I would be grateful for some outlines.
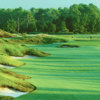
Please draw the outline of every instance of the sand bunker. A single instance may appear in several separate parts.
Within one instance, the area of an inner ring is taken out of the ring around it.
[[[60,47],[69,48],[78,48],[80,46],[74,45],[63,45]]]
[[[6,65],[0,65],[0,67],[7,68],[16,68],[11,66]]]
[[[32,58],[30,59],[34,58],[38,58],[36,56],[26,55],[23,57],[19,57],[11,56],[12,58],[17,59],[23,59]]]
[[[19,96],[27,94],[26,92],[21,92],[13,89],[7,88],[2,88],[1,86],[0,91],[0,95],[6,96],[19,97]]]
[[[65,47],[69,47],[67,46],[62,46]]]

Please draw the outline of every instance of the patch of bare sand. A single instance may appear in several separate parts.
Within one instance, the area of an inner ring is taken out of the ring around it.
[[[15,97],[15,98],[20,96],[23,95],[28,94],[26,92],[22,92],[12,89],[8,88],[0,87],[0,95],[6,96],[10,96]]]
[[[25,59],[29,58],[33,59],[34,58],[38,58],[36,56],[26,55],[23,57],[19,57],[11,56],[12,58],[17,59]]]
[[[0,65],[0,67],[7,68],[16,68],[11,66],[6,65]]]

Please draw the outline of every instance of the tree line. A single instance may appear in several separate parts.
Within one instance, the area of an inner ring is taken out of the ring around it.
[[[85,5],[87,4],[75,4],[67,8],[68,7],[55,9],[53,8],[45,8],[47,9],[40,8],[34,9],[36,8],[32,8],[28,10],[26,10],[20,7],[19,8],[11,9],[0,9],[0,28],[12,33],[21,33],[38,32],[47,32],[54,33],[63,32],[68,33],[66,32],[83,33],[100,33],[100,9],[98,8],[93,4]]]

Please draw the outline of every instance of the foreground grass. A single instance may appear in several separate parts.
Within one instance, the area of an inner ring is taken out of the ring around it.
[[[16,67],[18,67],[23,65],[26,64],[22,62],[14,59],[11,57],[7,55],[1,54],[0,57],[0,64],[5,65]]]
[[[15,98],[8,96],[0,96],[0,100],[13,100]]]
[[[23,79],[27,79],[30,78],[30,77],[18,74],[8,70],[9,69],[1,68],[0,69],[0,80],[3,80],[1,81],[0,82],[0,87],[6,87],[10,88],[24,92],[29,92],[35,90],[35,86],[29,83],[24,81]]]
[[[9,56],[15,56],[19,57],[19,56],[23,57],[25,55],[30,55],[42,57],[49,56],[49,54],[44,52],[42,52],[36,49],[36,50],[32,48],[30,48],[25,45],[17,45],[16,42],[11,41],[13,40],[10,41],[6,39],[2,39],[1,41],[0,39],[0,46],[1,44],[0,53],[0,64],[6,65],[13,66],[15,67],[24,65],[25,63],[14,59]],[[0,83],[0,87],[6,87],[13,88],[13,89],[25,92],[29,92],[35,90],[36,88],[35,86],[29,83],[24,81],[23,79],[25,79],[30,78],[19,74],[17,74],[6,69],[0,68],[0,80],[3,80]],[[62,39],[63,40],[59,39],[55,39],[50,37],[45,37],[43,36],[42,38],[39,36],[41,39],[41,41],[38,43],[38,41],[35,40],[36,43],[37,41],[38,45],[39,43],[41,44],[44,43],[42,44],[46,43],[45,44],[49,43],[60,42],[64,40]],[[0,96],[0,97],[2,100],[5,99],[9,100],[13,98],[9,97],[4,97]],[[34,37],[36,38],[32,38],[34,41],[34,39],[38,39],[38,37]],[[19,43],[19,44],[23,42],[22,41],[20,42]],[[30,41],[30,38],[27,40]]]
[[[32,77],[33,78],[27,81],[33,83],[37,86],[37,90],[33,93],[30,93],[26,95],[19,97],[13,100],[29,100],[35,98],[33,99],[40,100],[83,100],[99,100],[100,98],[100,48],[97,47],[99,46],[81,46],[78,48],[57,48],[58,45],[61,45],[59,44],[48,44],[50,45],[46,45],[34,46],[30,45],[31,48],[39,48],[39,50],[41,50],[52,54],[52,55],[47,57],[41,58],[23,60],[23,62],[25,62],[28,64],[18,69],[12,69],[13,71],[27,75]]]

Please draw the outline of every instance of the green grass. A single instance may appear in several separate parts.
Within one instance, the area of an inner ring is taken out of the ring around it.
[[[10,37],[14,37],[14,35],[5,31],[1,29],[0,30],[0,37],[7,37],[5,38]]]
[[[19,37],[13,38],[8,40],[9,42],[20,43],[33,44],[37,44],[35,45],[42,44],[48,44],[61,42],[65,42],[68,41],[62,38],[59,38],[47,35],[35,35],[37,36],[33,36]]]
[[[37,86],[37,90],[36,91],[23,96],[19,97],[13,100],[32,100],[30,99],[39,100],[83,100],[99,100],[100,98],[100,47],[98,46],[100,42],[94,41],[90,41],[86,43],[81,43],[80,41],[80,47],[78,48],[57,48],[58,45],[60,45],[59,43],[55,44],[41,45],[35,46],[31,45],[27,45],[30,46],[32,48],[38,48],[38,49],[51,54],[51,56],[41,58],[31,59],[23,59],[22,61],[27,63],[27,65],[25,65],[22,67],[16,69],[12,69],[12,71],[32,77],[28,82],[33,83]],[[74,41],[72,42],[76,44],[76,41]],[[91,42],[91,46],[90,44]],[[93,47],[92,45],[93,43]]]
[[[63,43],[58,46],[69,45],[75,46],[73,45],[80,46],[98,46],[99,48],[100,44],[100,41],[92,40],[79,40],[75,41],[68,41],[67,43]]]
[[[61,38],[69,40],[99,40],[100,42],[100,34],[76,34],[72,35],[54,35],[54,37]]]
[[[0,100],[13,100],[15,98],[8,96],[0,96]]]
[[[31,55],[41,57],[47,56],[51,55],[44,52],[40,51],[36,49],[32,49],[24,45],[11,44],[7,43],[9,44],[5,43],[1,43],[3,44],[0,44],[1,45],[0,48],[0,64],[11,66],[18,67],[23,65],[26,64],[18,60],[14,59],[11,57],[9,56],[23,57],[25,55]]]
[[[36,49],[35,51],[35,49],[31,49],[28,47],[24,45],[18,45],[14,43],[15,44],[10,44],[5,43],[1,44],[0,50],[0,54],[6,54],[10,56],[24,57],[22,56],[27,55],[40,56],[48,56],[49,54],[42,52]]]
[[[25,92],[33,91],[35,88],[35,86],[25,81],[24,79],[29,79],[30,77],[15,73],[16,72],[9,71],[9,70],[4,68],[0,68],[0,80],[3,80],[1,81],[0,82],[0,87],[6,87],[13,88],[13,89]]]
[[[14,59],[11,57],[7,55],[1,54],[0,57],[0,64],[5,65],[16,67],[18,67],[23,65],[26,64],[22,62]]]
[[[10,72],[6,69],[3,69],[0,73],[0,80],[2,80],[2,82],[0,82],[1,85],[11,87],[18,90],[23,91],[32,91],[31,89],[36,88],[33,86],[35,85],[37,88],[37,90],[28,94],[14,99],[15,100],[32,100],[30,99],[39,100],[52,100],[50,99],[57,100],[99,100],[100,98],[100,44],[99,37],[97,40],[97,37],[90,39],[89,37],[77,36],[77,41],[72,41],[75,39],[71,39],[71,41],[67,41],[67,43],[62,44],[64,43],[46,44],[48,43],[55,43],[53,42],[49,42],[48,39],[43,39],[47,42],[37,42],[35,43],[38,44],[45,44],[45,45],[32,45],[35,44],[34,42],[30,42],[30,37],[28,40],[28,38],[24,41],[25,38],[23,38],[23,41],[19,39],[18,38],[14,40],[20,44],[21,42],[24,43],[24,42],[28,44],[24,45],[16,45],[14,50],[14,46],[8,46],[14,44],[7,44],[5,43],[4,49],[1,49],[2,53],[9,55],[14,55],[18,52],[20,52],[17,56],[26,54],[26,53],[41,56],[41,53],[44,55],[45,53],[45,57],[38,58],[32,59],[21,59],[20,61],[26,64],[21,67],[18,67],[14,69],[9,69],[13,71],[14,72]],[[62,45],[77,45],[80,47],[78,48],[59,48],[57,47]],[[8,43],[13,43],[12,39],[11,41],[5,40],[5,42],[8,41]],[[29,78],[31,77],[32,78],[26,81],[22,80],[25,79]],[[61,36],[65,39],[70,40],[63,36]],[[31,49],[27,48],[28,45]],[[62,41],[58,41],[56,42],[60,42]],[[40,51],[44,51],[44,52],[40,52]],[[15,72],[19,74],[15,74]],[[24,74],[22,75],[18,75],[20,74]],[[22,76],[26,75],[26,77]],[[35,84],[34,85],[30,85],[33,84]],[[27,39],[28,41],[26,42]],[[8,50],[5,49],[7,48]]]

